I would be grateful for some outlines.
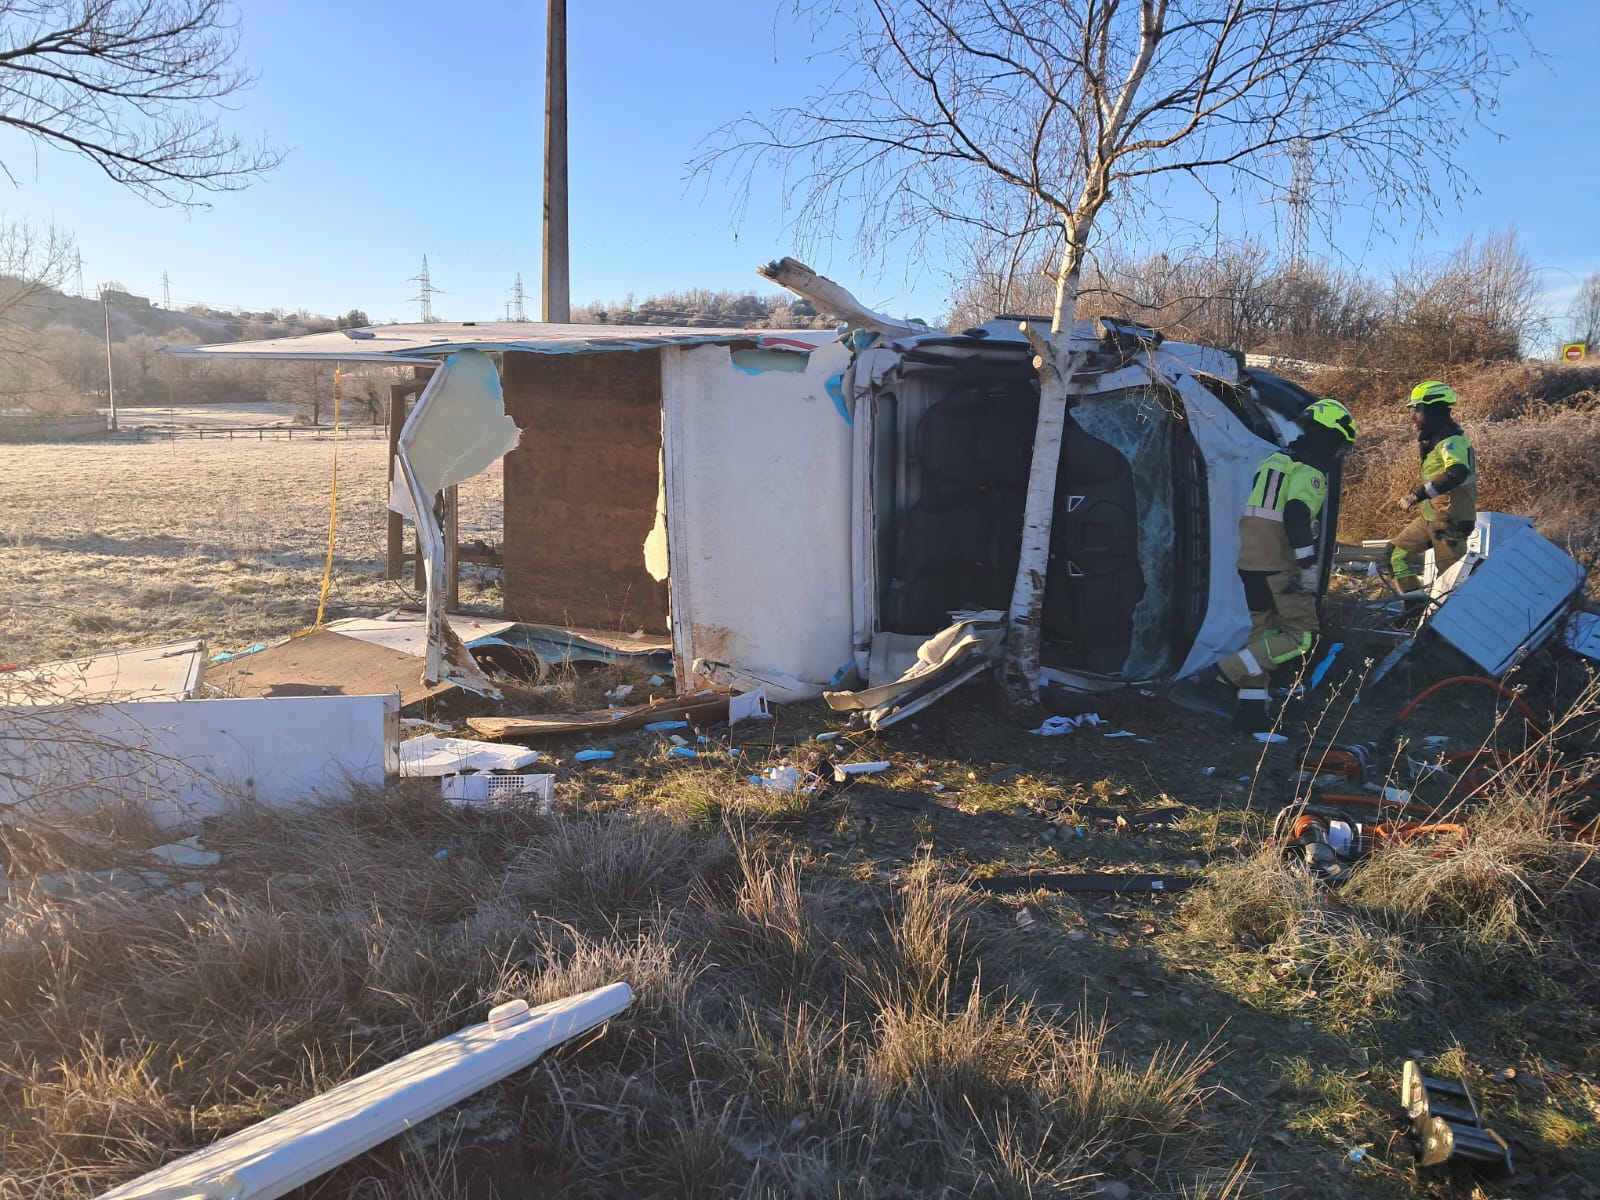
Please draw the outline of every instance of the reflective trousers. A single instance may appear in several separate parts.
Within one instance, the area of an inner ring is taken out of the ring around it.
[[[1251,619],[1251,631],[1245,646],[1220,660],[1219,669],[1239,690],[1240,700],[1267,700],[1268,675],[1275,666],[1303,657],[1311,648],[1319,628],[1315,595],[1298,590],[1298,570],[1272,572],[1239,570]]]
[[[1402,591],[1415,591],[1421,587],[1412,559],[1421,556],[1431,544],[1434,550],[1436,572],[1441,573],[1465,554],[1466,534],[1457,534],[1460,523],[1438,516],[1430,519],[1420,513],[1402,531],[1391,538],[1390,564],[1396,583]]]

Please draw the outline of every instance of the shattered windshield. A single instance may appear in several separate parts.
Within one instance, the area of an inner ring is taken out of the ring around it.
[[[1084,396],[1073,406],[1069,420],[1085,433],[1115,448],[1130,464],[1137,514],[1132,536],[1144,585],[1142,594],[1134,608],[1129,649],[1120,671],[1125,678],[1140,679],[1160,676],[1169,666],[1177,609],[1174,535],[1175,529],[1172,436],[1175,403],[1146,387]]]

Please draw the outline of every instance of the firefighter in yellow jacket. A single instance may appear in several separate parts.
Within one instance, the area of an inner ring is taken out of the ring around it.
[[[1417,431],[1421,470],[1421,485],[1397,498],[1396,506],[1407,513],[1420,507],[1420,512],[1406,527],[1390,539],[1390,560],[1396,585],[1403,593],[1422,593],[1412,560],[1433,546],[1436,570],[1441,572],[1464,555],[1466,539],[1476,524],[1476,459],[1470,440],[1453,417],[1457,394],[1441,381],[1431,380],[1419,384],[1412,390],[1408,404]]]
[[[1299,418],[1305,432],[1285,450],[1273,453],[1258,466],[1239,526],[1240,547],[1237,564],[1251,618],[1251,632],[1245,645],[1219,662],[1222,673],[1239,691],[1234,725],[1242,730],[1268,729],[1269,672],[1277,666],[1308,654],[1319,630],[1317,609],[1319,520],[1326,504],[1329,471],[1354,445],[1357,430],[1350,412],[1335,400],[1323,398],[1313,403]]]

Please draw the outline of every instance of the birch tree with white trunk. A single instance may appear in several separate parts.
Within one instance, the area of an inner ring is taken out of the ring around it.
[[[777,174],[803,246],[824,243],[854,224],[857,249],[886,256],[895,244],[922,249],[955,227],[1030,243],[1020,262],[1048,250],[1054,276],[1054,307],[1048,326],[1026,328],[1039,376],[1040,402],[1004,670],[1007,702],[1020,711],[1036,704],[1042,607],[1061,443],[1075,358],[1072,320],[1084,264],[1104,225],[1137,221],[1147,239],[1172,188],[1196,187],[1209,196],[1280,198],[1288,182],[1292,144],[1325,214],[1352,200],[1417,223],[1469,186],[1455,155],[1469,126],[1487,117],[1524,41],[1525,12],[1510,0],[862,0],[837,4],[815,18],[817,36],[836,38],[837,75],[802,104],[727,124],[692,167],[701,173],[724,170],[747,187]]]

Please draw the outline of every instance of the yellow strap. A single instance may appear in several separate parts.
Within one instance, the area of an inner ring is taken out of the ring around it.
[[[338,456],[341,386],[341,370],[336,366],[334,374],[333,415],[334,430],[330,509],[327,550],[317,612],[312,630],[322,628],[325,605],[330,589],[335,546],[338,488]]]

